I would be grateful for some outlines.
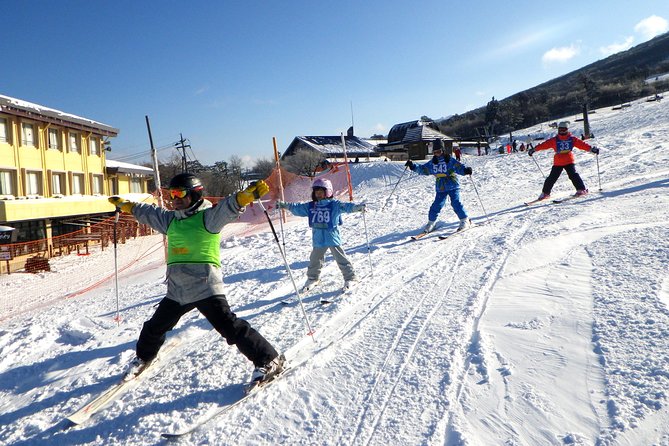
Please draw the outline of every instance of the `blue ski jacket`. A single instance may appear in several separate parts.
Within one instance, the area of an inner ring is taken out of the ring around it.
[[[437,163],[431,160],[423,164],[415,164],[411,166],[411,170],[421,175],[432,175],[436,176],[436,180],[435,184],[436,192],[444,192],[459,189],[459,182],[456,174],[464,175],[465,165],[456,160],[453,156],[446,160],[444,156],[440,156]]]
[[[338,227],[341,222],[341,213],[347,213],[358,212],[364,210],[364,205],[347,202],[342,202],[332,198],[323,199],[323,200],[298,203],[283,203],[281,207],[285,208],[296,216],[309,217],[309,225],[312,229],[312,247],[319,248],[334,246],[340,246],[342,243]]]

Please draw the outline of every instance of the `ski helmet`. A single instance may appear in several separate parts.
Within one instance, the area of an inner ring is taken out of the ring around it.
[[[202,199],[203,195],[203,186],[201,180],[191,173],[181,173],[172,178],[169,183],[169,189],[182,189],[187,190],[190,195],[191,201],[194,203]]]
[[[567,121],[563,121],[558,123],[558,129],[563,128],[568,129],[569,127],[569,122]]]
[[[322,188],[325,189],[325,194],[326,198],[332,198],[333,196],[333,188],[332,184],[329,180],[320,178],[319,178],[314,181],[312,185],[312,189],[318,188]],[[312,198],[314,198],[313,192],[312,194]]]

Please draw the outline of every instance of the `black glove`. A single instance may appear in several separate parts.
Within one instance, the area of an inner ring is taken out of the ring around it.
[[[472,175],[472,168],[470,167],[465,167],[464,170],[464,174],[467,175]]]
[[[409,158],[405,164],[405,166],[411,169],[413,169],[414,164]]]
[[[529,149],[528,150],[528,155],[531,156],[534,154],[535,150],[533,147]]]
[[[590,152],[594,154],[598,154],[600,152],[599,148],[595,147],[591,147]]]

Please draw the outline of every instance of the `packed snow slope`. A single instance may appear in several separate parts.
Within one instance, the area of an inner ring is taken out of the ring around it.
[[[275,239],[266,225],[250,237],[226,237],[221,249],[230,304],[294,363],[305,362],[275,384],[179,441],[189,445],[669,445],[669,101],[649,103],[639,101],[622,110],[599,110],[590,117],[600,157],[577,150],[577,168],[592,193],[584,199],[526,207],[523,202],[536,198],[551,164],[552,153],[468,156],[463,161],[474,169],[472,178],[461,177],[463,202],[479,226],[440,242],[435,235],[414,242],[408,239],[426,223],[435,180],[405,171],[403,163],[375,162],[352,165],[355,201],[368,203],[367,213],[344,215],[343,243],[361,279],[352,293],[341,296],[342,275],[328,256],[320,288],[301,297],[315,337],[307,336],[306,324]],[[83,425],[65,430],[64,418],[114,382],[130,359],[141,327],[165,292],[163,254],[159,249],[119,275],[120,325],[115,320],[116,300],[113,280],[80,296],[4,321],[0,327],[0,443],[10,445],[147,445],[162,444],[161,433],[177,431],[240,396],[240,385],[250,376],[251,364],[217,334],[197,311],[189,313],[168,336],[184,340],[161,370]],[[279,236],[297,284],[303,283],[312,240],[305,218],[288,221]],[[87,257],[72,256],[52,262],[53,271],[30,280],[59,280],[59,271],[114,268],[108,251]],[[447,203],[438,233],[453,232],[457,219]],[[573,189],[564,173],[553,190],[554,198],[571,194]],[[119,256],[134,255],[133,242],[119,247]],[[321,296],[338,299],[331,305],[320,305]],[[538,127],[519,131],[518,136],[542,130]]]

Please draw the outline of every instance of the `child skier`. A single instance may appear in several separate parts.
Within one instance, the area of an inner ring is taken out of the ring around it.
[[[569,178],[576,189],[575,196],[582,196],[588,193],[583,181],[575,168],[575,158],[573,152],[573,147],[596,154],[599,154],[599,149],[591,146],[580,139],[572,135],[568,129],[568,122],[564,121],[558,124],[558,135],[541,143],[534,148],[530,147],[528,151],[528,156],[533,156],[535,151],[551,149],[555,151],[553,166],[550,173],[546,178],[540,195],[537,201],[544,200],[550,198],[550,194],[553,186],[561,174],[563,169],[566,170]]]
[[[340,218],[342,213],[364,212],[366,204],[345,203],[333,198],[333,186],[329,180],[320,178],[315,180],[312,186],[312,202],[292,203],[277,201],[277,207],[286,209],[296,216],[309,217],[308,223],[312,230],[312,243],[313,249],[310,256],[310,261],[307,272],[307,279],[301,291],[308,291],[314,288],[318,283],[326,252],[329,249],[344,277],[344,290],[348,290],[357,279],[352,265],[341,246],[341,241],[338,226],[341,222]]]
[[[433,144],[433,158],[428,162],[418,166],[409,159],[405,165],[415,172],[421,175],[434,175],[436,178],[435,188],[436,192],[435,198],[429,210],[428,217],[428,222],[424,228],[423,232],[428,233],[432,231],[436,224],[437,217],[445,204],[447,197],[450,197],[452,208],[460,220],[458,231],[464,230],[471,225],[471,221],[468,216],[460,199],[460,194],[459,183],[456,174],[463,175],[472,175],[472,169],[466,166],[444,152],[443,140],[437,138]]]

